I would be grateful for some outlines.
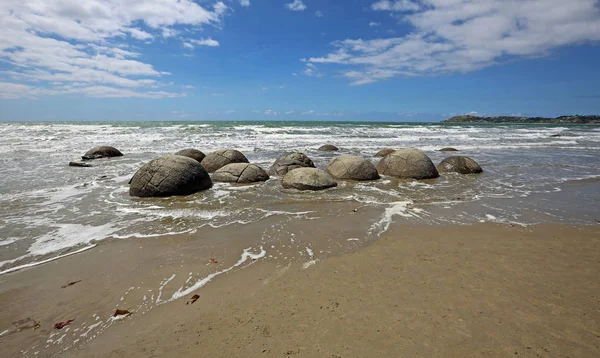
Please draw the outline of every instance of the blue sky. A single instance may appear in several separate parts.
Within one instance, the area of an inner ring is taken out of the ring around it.
[[[476,112],[481,115],[527,115],[600,114],[600,70],[600,0],[281,0],[224,0],[220,1],[160,0],[131,1],[119,0],[3,0],[0,4],[0,120],[354,120],[437,121],[453,115]]]

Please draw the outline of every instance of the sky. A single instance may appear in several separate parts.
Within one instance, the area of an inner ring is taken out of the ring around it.
[[[600,0],[212,0],[1,0],[0,5],[0,121],[294,120],[438,121],[458,114],[544,116],[575,114],[600,114]]]

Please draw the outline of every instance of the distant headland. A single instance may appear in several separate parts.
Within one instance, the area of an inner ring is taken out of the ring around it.
[[[441,121],[444,123],[506,123],[529,124],[533,123],[538,124],[600,124],[600,115],[580,115],[562,116],[554,118],[538,117],[501,116],[489,117],[483,117],[471,115],[460,115]]]

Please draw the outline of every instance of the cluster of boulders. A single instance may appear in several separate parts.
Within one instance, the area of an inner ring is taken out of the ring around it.
[[[267,171],[256,165],[250,163],[243,153],[233,149],[218,150],[207,155],[197,149],[185,149],[173,154],[154,159],[140,168],[131,179],[129,192],[131,196],[142,197],[163,197],[188,195],[211,188],[214,182],[246,184],[268,181],[271,176],[281,177],[281,186],[286,189],[309,190],[321,190],[337,186],[336,179],[343,180],[366,181],[380,179],[380,174],[403,179],[430,179],[439,177],[439,173],[475,174],[483,172],[482,168],[471,158],[460,156],[447,157],[436,167],[428,156],[418,149],[412,148],[394,149],[385,147],[374,156],[383,158],[375,165],[368,159],[359,156],[347,155],[338,156],[332,159],[325,170],[316,168],[313,161],[303,153],[298,152],[286,153],[279,157]],[[114,147],[95,147],[82,157],[86,160],[124,155]],[[339,149],[331,144],[318,149],[322,151],[335,151]]]

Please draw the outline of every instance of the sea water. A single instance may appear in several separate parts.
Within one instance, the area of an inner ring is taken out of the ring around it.
[[[379,237],[395,219],[427,224],[468,224],[485,221],[524,225],[546,222],[561,222],[594,225],[600,218],[600,126],[534,125],[482,125],[427,123],[257,122],[84,122],[78,123],[0,123],[0,271],[47,260],[85,249],[106,238],[128,239],[196,232],[206,226],[219,229],[231,225],[250,225],[273,215],[324,220],[346,212],[319,212],[319,202],[347,202],[375,208],[380,217],[365,229],[367,235]],[[452,155],[464,155],[475,159],[485,171],[478,175],[443,174],[439,179],[423,181],[398,180],[386,177],[374,182],[343,182],[335,189],[311,193],[283,190],[275,177],[265,183],[243,186],[218,183],[210,190],[186,197],[143,199],[129,197],[128,181],[143,164],[154,158],[186,148],[195,148],[207,153],[219,149],[233,148],[242,151],[251,162],[267,169],[279,155],[291,151],[300,151],[312,158],[317,167],[324,169],[334,156],[345,154],[362,156],[376,163],[375,153],[385,147],[415,147],[425,152],[435,164]],[[88,149],[99,145],[111,145],[124,152],[124,157],[95,160],[91,168],[68,167],[69,161],[78,160]],[[334,144],[340,148],[340,152],[320,152],[316,149],[323,144]],[[456,147],[460,152],[439,152],[440,147]]]

